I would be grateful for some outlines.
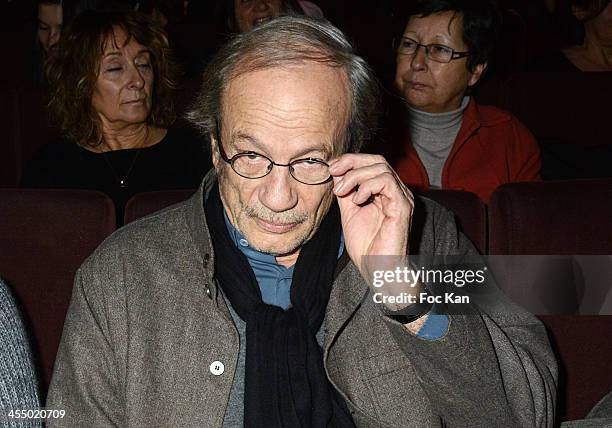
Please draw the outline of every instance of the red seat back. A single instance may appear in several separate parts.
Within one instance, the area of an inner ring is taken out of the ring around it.
[[[612,227],[610,227],[612,216],[612,179],[558,181],[531,183],[515,183],[502,185],[493,193],[489,206],[489,253],[494,254],[570,254],[612,254]]]
[[[548,330],[552,345],[559,360],[560,374],[560,392],[558,396],[558,421],[582,419],[586,416],[593,406],[612,390],[612,371],[610,367],[612,360],[612,315],[581,316],[543,315],[539,317]]]
[[[489,249],[491,254],[596,255],[612,255],[612,179],[530,183],[517,183],[500,186],[493,194],[489,206]],[[546,326],[559,362],[560,370],[559,395],[559,420],[570,420],[583,418],[588,412],[612,387],[612,375],[610,369],[612,358],[612,315],[543,315],[539,317]],[[563,278],[552,275],[533,285],[538,288],[545,287],[551,302],[563,292]],[[518,288],[522,284],[513,284]]]
[[[101,193],[89,191],[63,190],[0,189],[0,274],[12,287],[22,307],[24,318],[33,336],[35,352],[38,356],[42,379],[41,391],[45,391],[51,376],[55,357],[61,336],[65,316],[72,292],[74,275],[77,269],[84,260],[115,228],[114,206],[109,198]]]
[[[159,191],[139,193],[133,196],[126,205],[124,217],[124,223],[126,224],[140,218],[187,199],[193,194],[195,190],[169,190],[165,191]]]

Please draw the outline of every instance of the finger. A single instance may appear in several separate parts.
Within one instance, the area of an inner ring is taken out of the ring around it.
[[[377,176],[385,173],[392,172],[391,167],[387,164],[380,164],[380,163],[361,167],[356,169],[352,169],[348,171],[341,176],[334,176],[334,193],[338,196],[345,196],[351,192],[362,183]]]
[[[379,165],[373,165],[369,167],[365,167],[350,171],[340,178],[334,177],[334,193],[338,196],[346,196],[359,189],[366,182],[376,177],[384,175],[393,180],[393,189],[398,189],[405,198],[412,200],[414,199],[412,194],[408,188],[403,184],[393,169],[387,164],[383,166]]]
[[[378,155],[355,153],[347,153],[329,162],[329,170],[331,175],[335,176],[343,174],[350,170],[374,164],[388,164],[386,160],[383,156]]]
[[[371,198],[382,198],[382,205],[383,211],[387,214],[395,214],[400,216],[404,214],[413,207],[414,203],[412,196],[409,192],[405,192],[402,185],[398,184],[393,174],[389,173],[384,173],[362,183],[357,191],[352,195],[352,203],[359,205],[366,203]]]

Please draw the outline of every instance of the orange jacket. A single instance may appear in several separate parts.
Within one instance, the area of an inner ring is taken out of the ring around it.
[[[540,181],[540,151],[535,138],[527,128],[508,112],[495,107],[478,105],[472,98],[465,111],[462,125],[443,168],[441,181],[442,188],[471,191],[479,196],[486,204],[496,187],[504,183],[524,181]],[[410,187],[426,189],[430,186],[426,170],[407,137],[408,142],[404,148],[404,154],[395,159],[390,159],[391,163],[403,181]]]

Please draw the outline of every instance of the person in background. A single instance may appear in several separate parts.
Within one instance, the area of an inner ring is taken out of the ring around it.
[[[472,191],[486,203],[497,186],[509,182],[540,180],[540,154],[536,140],[526,127],[508,112],[493,107],[478,105],[469,94],[469,89],[479,81],[486,69],[495,44],[499,15],[493,2],[485,0],[466,1],[452,0],[426,0],[417,4],[416,9],[409,17],[402,36],[397,46],[395,86],[402,99],[398,118],[391,125],[394,129],[387,147],[373,148],[385,154],[404,182],[416,189],[438,188]]]
[[[567,10],[565,15],[571,22],[564,27],[565,33],[570,33],[574,36],[573,41],[563,48],[551,52],[533,60],[527,67],[528,71],[555,72],[591,72],[612,71],[612,3],[608,0],[571,0],[571,11]],[[562,10],[557,10],[557,13],[563,15]],[[559,4],[558,9],[563,7]]]
[[[0,415],[0,427],[4,428],[23,427],[42,427],[40,420],[32,419],[11,419],[8,414],[9,410],[36,409],[40,407],[37,380],[29,344],[29,339],[23,324],[20,314],[10,290],[6,284],[0,278],[0,411],[7,414]]]
[[[40,1],[38,5],[37,22],[37,32],[38,40],[42,49],[47,55],[52,54],[59,40],[63,23],[63,9],[61,0],[51,1]]]
[[[203,176],[211,166],[204,142],[195,132],[174,128],[173,92],[175,72],[165,33],[140,14],[134,13],[86,11],[77,17],[62,37],[58,53],[49,64],[48,71],[51,95],[49,108],[64,134],[62,141],[45,146],[26,167],[22,180],[22,187],[94,189],[108,194],[116,203],[118,223],[122,223],[123,209],[128,199],[136,193],[156,190],[197,188]]]
[[[298,0],[225,0],[224,4],[227,11],[228,23],[228,28],[235,33],[244,33],[263,22],[281,14],[305,14]]]
[[[44,68],[47,59],[55,53],[63,27],[69,22],[73,15],[73,10],[71,3],[60,0],[40,0],[37,5],[36,12],[36,35],[35,46],[33,51],[32,64],[33,79],[37,85],[46,86],[47,82],[45,77]]]

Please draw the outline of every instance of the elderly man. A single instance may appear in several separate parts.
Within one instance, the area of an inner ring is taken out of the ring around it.
[[[391,311],[407,305],[381,307],[372,301],[368,256],[404,257],[415,254],[466,255],[477,254],[463,235],[457,233],[451,214],[430,201],[415,199],[382,157],[357,154],[360,145],[370,137],[378,102],[376,85],[366,64],[355,55],[342,34],[328,23],[301,18],[280,17],[230,41],[209,66],[191,119],[211,136],[214,168],[192,199],[123,228],[105,242],[79,270],[47,403],[49,407],[66,409],[66,418],[53,423],[71,426],[317,427],[482,426],[551,426],[555,399],[556,364],[542,326],[531,316],[520,311],[470,315],[432,314],[426,304],[409,305],[401,316]]]

